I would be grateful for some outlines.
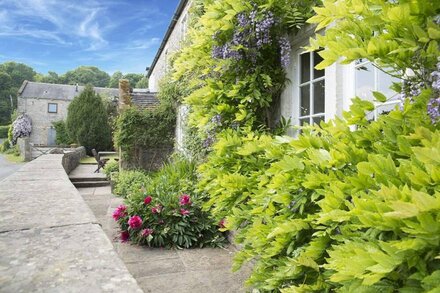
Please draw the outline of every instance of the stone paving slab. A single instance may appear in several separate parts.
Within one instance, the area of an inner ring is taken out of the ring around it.
[[[118,257],[111,244],[98,225],[94,224],[86,224],[48,229],[35,229],[10,233],[0,233],[0,251],[8,253],[2,253],[0,257],[0,292],[44,292],[48,291],[59,292],[114,292],[123,288],[123,292],[142,292],[133,278],[128,274],[124,265]]]
[[[98,178],[106,178],[106,176],[101,169],[99,173],[95,173],[93,172],[97,169],[97,165],[81,164],[71,172],[70,171],[69,178],[91,178],[89,179]]]
[[[135,280],[119,257],[91,210],[69,180],[61,164],[62,155],[45,155],[27,164],[19,171],[0,182],[0,257],[0,292],[142,292]]]

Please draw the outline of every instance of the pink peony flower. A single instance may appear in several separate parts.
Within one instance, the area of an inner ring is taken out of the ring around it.
[[[225,219],[221,219],[218,224],[219,227],[221,228],[225,228],[226,219],[225,221]]]
[[[126,212],[126,207],[125,205],[121,205],[117,207],[113,213],[113,215],[112,215],[115,221],[117,221],[121,218],[127,215]]]
[[[191,205],[190,196],[186,194],[183,194],[180,196],[179,203],[181,206],[187,205]]]
[[[153,234],[154,230],[153,229],[145,228],[147,229],[143,229],[141,233],[142,238],[143,237],[146,237]]]
[[[151,212],[154,214],[160,213],[161,212],[163,207],[161,205],[157,205],[151,209]]]
[[[128,241],[130,236],[128,231],[122,231],[120,237],[120,238],[122,242],[126,242]]]
[[[182,208],[181,210],[180,208],[180,214],[184,216],[187,215],[191,214],[190,213],[190,211]]]
[[[150,196],[146,196],[144,200],[144,204],[147,205],[151,203],[152,199],[152,197]]]
[[[130,228],[135,229],[140,228],[142,224],[142,218],[136,215],[131,217],[130,217],[128,221],[128,223],[130,227]]]

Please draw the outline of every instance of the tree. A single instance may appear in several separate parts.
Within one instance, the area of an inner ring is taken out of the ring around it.
[[[37,80],[35,81],[46,83],[51,83],[55,84],[62,83],[62,79],[60,77],[56,72],[50,71],[49,71],[47,75],[39,74],[38,73],[35,79]]]
[[[110,79],[108,86],[110,88],[118,88],[119,86],[119,80],[124,78],[122,72],[118,71],[115,72],[114,72]]]
[[[62,77],[63,83],[68,84],[77,84],[83,85],[90,84],[97,87],[106,87],[109,83],[110,79],[110,75],[96,67],[92,66],[81,66],[73,70],[66,72]]]
[[[36,73],[32,68],[24,64],[13,62],[6,62],[0,65],[0,125],[9,124],[11,121],[11,116],[12,112],[17,106],[17,92],[24,80],[34,81]],[[11,103],[11,97],[12,99],[12,106]]]
[[[143,75],[143,74],[130,73],[125,75],[124,74],[124,79],[125,79],[129,80],[130,86],[130,87],[134,88],[138,82],[142,79]]]
[[[72,101],[68,108],[68,113],[66,121],[67,132],[72,139],[79,144],[84,146],[89,154],[93,148],[98,151],[103,150],[107,150],[112,147],[111,134],[111,130],[108,121],[107,112],[100,96],[94,92],[92,85],[87,85],[83,92]]]
[[[0,71],[6,73],[10,76],[12,84],[12,87],[16,87],[18,89],[22,84],[24,80],[32,81],[35,79],[36,73],[33,68],[21,63],[11,62],[6,62],[2,64],[0,64]]]
[[[135,88],[144,88],[142,89],[148,88],[149,83],[148,82],[148,78],[144,76],[145,77],[141,77],[143,78],[141,79],[136,83]]]

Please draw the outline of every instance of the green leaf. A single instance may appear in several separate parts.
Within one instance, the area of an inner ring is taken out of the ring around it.
[[[383,103],[387,101],[387,97],[383,94],[377,91],[373,91],[373,93],[372,91],[373,95],[376,99],[378,101]]]

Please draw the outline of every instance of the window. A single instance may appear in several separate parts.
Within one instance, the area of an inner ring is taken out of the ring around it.
[[[374,102],[375,106],[373,113],[369,114],[368,118],[375,121],[379,115],[383,113],[386,113],[394,109],[399,102],[397,93],[390,89],[393,82],[397,82],[400,80],[394,77],[393,77],[374,66],[371,62],[365,59],[360,59],[355,62],[355,95],[364,100]],[[374,91],[378,91],[384,94],[389,99],[384,103],[382,103],[375,101],[372,93]]]
[[[325,119],[325,70],[318,70],[313,68],[323,60],[316,51],[312,52],[303,53],[299,55],[300,80],[299,87],[299,110],[300,108],[299,119],[300,125],[318,123]]]
[[[57,113],[57,103],[48,103],[48,113]]]

